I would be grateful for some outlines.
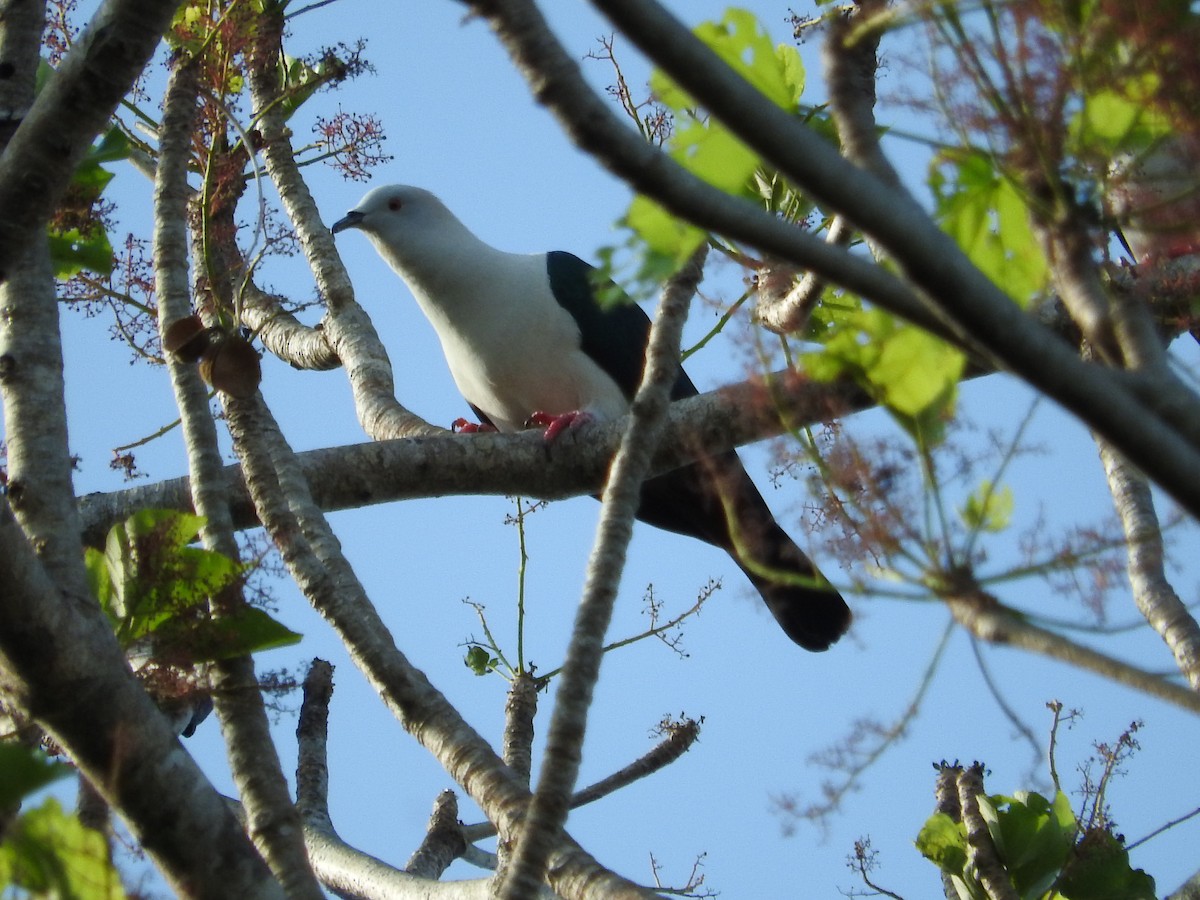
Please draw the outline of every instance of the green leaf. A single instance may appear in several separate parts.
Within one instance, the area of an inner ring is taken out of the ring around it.
[[[119,161],[129,158],[131,150],[131,144],[123,131],[114,126],[105,133],[100,140],[90,147],[82,162],[84,166],[97,165],[102,163]]]
[[[109,573],[107,561],[105,554],[89,546],[85,551],[85,568],[89,587],[99,602],[100,606],[110,617],[114,623],[113,610],[114,589]]]
[[[929,183],[935,194],[935,217],[940,225],[956,242],[975,266],[1018,303],[1025,306],[1046,289],[1049,282],[1049,266],[1030,226],[1027,203],[1014,184],[999,171],[992,160],[982,153],[955,151],[941,153],[934,161]]]
[[[123,647],[152,634],[171,621],[177,630],[186,622],[194,624],[200,617],[179,618],[179,614],[191,609],[235,582],[245,571],[241,565],[213,551],[187,546],[197,538],[204,523],[202,517],[176,511],[147,509],[139,511],[123,522],[113,526],[107,537],[104,557],[111,591],[97,590],[102,606],[116,624],[117,635]],[[178,634],[164,635],[164,639],[178,640]]]
[[[118,874],[111,862],[104,836],[97,831],[84,827],[77,817],[65,814],[56,800],[49,798],[38,808],[26,812],[12,823],[0,848],[0,883],[21,889],[34,896],[63,898],[70,900],[123,900],[126,896]]]
[[[990,798],[997,809],[997,835],[995,842],[1014,886],[1023,897],[1040,898],[1054,885],[1075,844],[1076,826],[1073,814],[1064,821],[1057,797],[1054,805],[1039,793],[1020,792],[1012,797],[998,796]],[[1058,797],[1065,798],[1060,792]]]
[[[723,60],[775,104],[787,110],[794,109],[804,89],[805,73],[798,51],[789,45],[775,45],[752,12],[745,9],[732,8],[727,10],[721,21],[701,23],[695,30],[695,34]]]
[[[918,851],[945,872],[952,875],[961,875],[966,863],[966,840],[961,825],[946,814],[938,812],[934,814],[927,820],[917,837],[915,844]]]
[[[491,656],[487,649],[479,645],[474,645],[469,648],[464,658],[464,664],[478,676],[484,676],[497,669],[500,663],[499,659]]]
[[[965,360],[962,354],[942,341],[877,309],[850,309],[829,320],[831,326],[822,351],[805,356],[805,370],[813,379],[829,381],[845,375],[857,379],[912,434],[924,443],[938,443],[944,428],[944,421],[952,411]]]
[[[1068,123],[1069,145],[1073,154],[1087,159],[1106,160],[1119,153],[1146,149],[1171,132],[1171,124],[1157,107],[1148,100],[1158,91],[1158,74],[1148,73],[1141,77],[1123,80],[1119,90],[1105,87],[1083,96],[1083,107]]]
[[[973,530],[997,533],[1007,528],[1010,523],[1014,507],[1014,501],[1012,489],[1006,486],[998,489],[992,482],[985,480],[967,500],[960,512],[961,517],[966,525]]]
[[[66,232],[50,232],[48,236],[52,264],[55,278],[60,280],[69,278],[86,269],[102,275],[108,275],[113,270],[113,250],[107,234],[101,229],[96,229],[97,233],[87,236],[74,229]]]
[[[284,93],[281,101],[285,120],[291,117],[314,93],[331,80],[345,71],[345,67],[342,61],[332,56],[324,57],[313,66],[304,60],[284,55],[281,60],[284,85]]]
[[[64,763],[49,759],[44,752],[15,743],[0,743],[0,809],[11,808],[26,796],[55,781],[70,775],[74,770]]]
[[[672,216],[657,203],[639,195],[633,200],[623,222],[645,242],[651,253],[679,261],[687,258],[707,238],[704,231]]]
[[[944,342],[915,327],[903,325],[884,340],[878,360],[868,372],[871,381],[883,389],[884,403],[903,416],[918,417],[935,405],[942,406],[947,391],[953,389],[961,376],[964,360],[962,354]]]
[[[113,251],[109,237],[98,220],[94,220],[86,232],[75,229],[60,231],[51,226],[48,230],[51,257],[55,279],[65,280],[85,270],[107,276],[113,269]],[[74,192],[83,198],[82,204],[94,203],[114,177],[113,173],[102,167],[99,163],[117,161],[129,157],[130,145],[124,134],[113,126],[91,147],[72,175],[72,187]]]
[[[760,165],[759,157],[719,122],[712,120],[705,122],[693,120],[673,133],[670,144],[670,155],[703,181],[727,193],[736,194],[741,192]]]
[[[1076,849],[1075,854],[1056,886],[1058,895],[1067,900],[1155,900],[1156,886],[1153,878],[1141,869],[1131,869],[1129,862],[1128,852],[1120,841],[1106,830],[1094,829],[1081,840]]]
[[[186,620],[186,634],[181,638],[190,659],[195,662],[208,662],[248,655],[298,643],[303,635],[292,631],[261,609],[247,606],[233,614],[214,619]],[[172,622],[163,627],[170,628],[176,623]]]

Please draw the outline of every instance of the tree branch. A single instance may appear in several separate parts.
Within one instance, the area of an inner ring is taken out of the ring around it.
[[[571,810],[594,802],[658,771],[682,757],[699,737],[700,724],[691,718],[666,727],[666,737],[645,754],[628,765],[573,794],[570,803]],[[463,832],[467,840],[474,842],[496,835],[496,827],[488,821],[475,824],[463,826]]]
[[[1149,386],[1102,367],[1085,364],[983,276],[910,197],[842,158],[821,136],[766,99],[653,0],[592,0],[651,59],[739,137],[831,211],[845,215],[899,263],[916,290],[860,258],[848,263],[848,255],[696,180],[620,124],[584,82],[533,6],[524,0],[473,0],[470,5],[489,18],[540,101],[551,107],[576,143],[643,193],[689,221],[811,269],[906,318],[968,348],[982,343],[997,366],[1013,371],[1107,437],[1195,516],[1200,517],[1200,437],[1200,403],[1193,395],[1186,404],[1153,404]]]
[[[430,425],[396,402],[393,373],[386,352],[367,315],[355,301],[353,287],[334,245],[333,236],[323,224],[315,202],[296,164],[283,105],[279,101],[279,62],[283,22],[281,10],[261,16],[249,67],[251,92],[263,142],[262,151],[266,169],[277,190],[328,310],[322,329],[331,351],[340,360],[350,381],[358,417],[365,431],[376,440],[439,433],[443,430]]]
[[[422,673],[399,651],[390,632],[365,593],[322,514],[314,504],[303,475],[271,415],[260,403],[245,403],[231,408],[231,415],[243,419],[236,428],[238,452],[263,525],[277,545],[290,572],[309,602],[332,624],[353,660],[403,727],[443,765],[447,772],[502,830],[512,831],[523,816],[530,795],[494,752]],[[587,889],[607,889],[633,897],[649,897],[654,895],[607,870],[568,838],[553,855],[553,885],[557,893],[567,898],[582,897]]]
[[[252,658],[247,655],[215,661],[208,674],[233,776],[245,808],[250,835],[291,899],[323,897],[309,866],[300,831],[300,819],[288,793],[288,788],[274,745]],[[168,79],[159,134],[160,152],[155,175],[153,252],[160,333],[164,335],[170,323],[192,314],[187,278],[187,178],[198,87],[196,66],[176,60]],[[167,366],[181,420],[195,510],[205,519],[202,533],[204,546],[236,561],[240,557],[230,511],[216,429],[208,403],[208,393],[195,366],[181,362],[168,353]],[[210,598],[210,614],[216,620],[241,613],[247,605],[237,582]]]
[[[405,871],[413,875],[436,881],[456,858],[461,856],[467,845],[459,824],[457,799],[452,791],[446,790],[440,793],[436,799],[425,837],[405,866]]]
[[[603,654],[604,636],[609,625],[644,480],[670,403],[670,391],[678,377],[680,338],[690,302],[702,277],[705,245],[665,286],[648,341],[645,368],[602,498],[603,505],[594,548],[588,563],[585,584],[557,691],[539,782],[520,832],[510,869],[497,895],[503,900],[519,900],[532,894],[544,878],[549,857],[559,841],[580,763],[587,717]]]
[[[1148,622],[1161,637],[1171,651],[1180,670],[1194,690],[1200,691],[1200,627],[1165,576],[1162,530],[1155,511],[1152,493],[1146,479],[1103,439],[1096,440],[1114,504],[1127,540],[1128,572],[1134,601]]]
[[[977,763],[959,772],[956,780],[962,824],[966,827],[967,849],[967,863],[974,871],[990,900],[1019,900],[1019,896],[1013,887],[993,841],[986,821],[981,813],[979,802],[984,793],[983,776],[983,765]]]
[[[0,262],[0,284],[12,276],[14,264],[33,242],[42,238],[45,227],[73,173],[95,136],[105,128],[115,109],[149,61],[178,6],[178,0],[105,0],[63,61],[33,103],[0,159]]]
[[[626,422],[622,419],[582,425],[578,440],[562,443],[548,459],[540,433],[453,435],[399,439],[303,452],[294,455],[317,506],[324,512],[408,499],[455,494],[516,494],[552,499],[599,492]],[[813,383],[786,370],[672,403],[665,433],[653,460],[653,475],[690,463],[699,455],[709,455],[872,406],[874,401],[849,382]],[[187,479],[183,477],[106,494],[90,494],[80,499],[85,542],[102,547],[107,529],[140,508],[191,509]],[[226,466],[222,475],[230,486],[234,519],[240,529],[259,524],[238,465]]]
[[[1170,702],[1181,708],[1200,713],[1200,694],[1146,670],[1138,668],[1069,640],[1063,636],[1031,624],[1002,605],[993,597],[980,589],[967,586],[943,597],[955,619],[974,636],[992,643],[1015,646],[1027,651],[1068,663],[1076,668],[1089,671]]]

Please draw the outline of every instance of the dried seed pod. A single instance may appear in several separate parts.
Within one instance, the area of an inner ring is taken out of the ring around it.
[[[165,331],[163,342],[164,348],[182,362],[193,363],[200,359],[209,346],[211,336],[210,329],[206,329],[199,316],[193,315],[174,321]]]
[[[237,398],[246,398],[253,395],[261,381],[261,368],[259,356],[250,343],[242,337],[234,335],[227,335],[212,343],[200,362],[200,371],[203,378],[216,389]]]

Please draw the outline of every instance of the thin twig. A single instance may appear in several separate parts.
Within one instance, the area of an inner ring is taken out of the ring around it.
[[[669,404],[669,392],[678,377],[679,342],[690,301],[700,281],[706,247],[702,247],[686,266],[665,285],[649,339],[642,381],[632,403],[629,421],[602,497],[603,505],[595,544],[587,568],[587,576],[551,719],[540,779],[522,827],[511,866],[498,894],[501,900],[521,900],[539,887],[569,810],[571,794],[578,771],[588,711],[603,655],[604,636],[610,620],[641,491]]]

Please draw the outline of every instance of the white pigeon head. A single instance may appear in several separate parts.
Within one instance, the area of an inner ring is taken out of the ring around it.
[[[411,283],[423,283],[437,274],[461,271],[485,247],[446,207],[434,194],[421,188],[405,185],[387,185],[370,190],[354,209],[330,227],[334,234],[350,229],[362,231],[372,242],[380,254],[400,276]]]

